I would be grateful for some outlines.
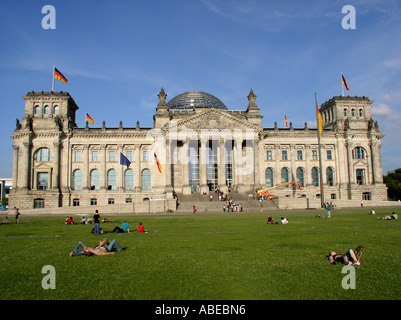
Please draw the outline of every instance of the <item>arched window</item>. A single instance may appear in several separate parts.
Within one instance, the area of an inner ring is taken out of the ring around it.
[[[117,175],[115,170],[114,169],[110,169],[107,174],[107,178],[108,184],[107,182],[108,189],[115,190],[117,190]]]
[[[360,147],[357,147],[353,149],[352,153],[353,159],[365,159],[366,157],[366,153],[364,148]]]
[[[50,113],[50,109],[48,105],[45,105],[44,108],[44,114],[49,114]]]
[[[52,159],[52,155],[50,149],[46,148],[39,148],[36,152],[34,158],[37,161],[51,161]]]
[[[151,176],[150,171],[149,169],[145,169],[142,171],[141,178],[141,184],[142,190],[151,190]]]
[[[333,186],[334,184],[334,178],[333,169],[332,167],[328,167],[326,170],[326,177],[327,183],[329,186]]]
[[[78,169],[76,170],[74,170],[73,174],[72,189],[75,190],[82,190],[82,171]]]
[[[133,170],[129,169],[127,169],[124,174],[124,181],[125,185],[124,186],[125,190],[134,190],[134,175]]]
[[[353,107],[351,110],[351,116],[354,117],[355,115],[355,110]]]
[[[90,172],[90,180],[91,190],[99,190],[100,186],[99,179],[99,171],[96,169],[95,169]]]
[[[319,186],[319,171],[317,167],[313,167],[312,170],[312,185],[315,186]]]
[[[343,112],[344,110],[344,117],[347,117],[347,108],[344,108]]]
[[[363,117],[363,109],[361,109],[363,108],[359,109],[359,117]]]
[[[56,105],[54,107],[54,114],[58,115],[59,113],[59,107],[60,106]]]
[[[267,168],[265,172],[266,187],[273,187],[274,185],[274,178],[273,169],[271,168]]]
[[[303,168],[299,167],[298,167],[296,171],[296,184],[297,182],[298,186],[302,186],[303,188],[304,184],[304,172]]]
[[[40,114],[40,107],[41,106],[37,105],[35,107],[34,113],[35,111],[35,114]]]
[[[289,170],[286,168],[282,168],[281,171],[281,183],[284,183],[289,182]]]

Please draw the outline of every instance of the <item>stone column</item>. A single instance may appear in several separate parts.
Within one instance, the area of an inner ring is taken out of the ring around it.
[[[59,188],[60,174],[60,141],[55,141],[54,143],[53,141],[54,150],[55,150],[53,159],[54,175],[52,188],[54,189],[58,189]]]
[[[258,137],[253,140],[254,158],[254,189],[258,190],[259,189],[263,186],[262,185],[260,181],[262,175],[260,173],[259,154],[259,141]]]
[[[12,185],[14,189],[16,189],[20,186],[17,185],[18,179],[18,156],[19,150],[18,146],[14,145],[13,146],[13,176]]]
[[[218,183],[220,191],[224,192],[228,192],[228,188],[226,184],[226,176],[225,155],[225,142],[224,138],[220,138],[219,140],[218,153]]]
[[[182,145],[180,154],[182,155],[181,164],[183,181],[182,182],[183,188],[182,190],[183,194],[191,194],[192,191],[189,182],[189,142],[186,142]]]
[[[122,144],[118,144],[117,149],[116,159],[117,159],[119,165],[116,173],[117,175],[117,190],[123,190],[124,184],[124,174],[126,167],[122,165],[119,164],[120,158],[120,153],[123,153],[123,146]]]
[[[82,182],[82,186],[83,190],[87,190],[90,189],[90,185],[89,187],[90,181],[89,165],[90,161],[90,146],[87,144],[86,144],[82,147],[84,147],[84,151],[83,158],[85,162],[84,171],[83,169],[82,177],[83,181]]]
[[[134,166],[134,172],[135,188],[137,191],[141,191],[141,171],[140,173],[141,168],[140,153],[141,145],[139,144],[134,146],[134,161],[135,159]]]
[[[107,161],[107,145],[103,144],[102,144],[100,148],[101,152],[101,155],[99,155],[99,158],[101,158],[99,177],[100,190],[104,190],[107,189],[107,185],[106,187],[107,181],[106,163]]]
[[[29,175],[30,169],[30,142],[23,142],[22,158],[21,163],[20,174],[21,172],[21,178],[19,182],[20,187],[23,189],[28,189],[29,187],[29,181],[30,173]]]
[[[172,180],[172,176],[171,167],[172,165],[171,160],[171,156],[170,141],[168,138],[166,141],[166,155],[165,160],[166,158],[165,170],[166,184],[165,188],[165,192],[170,193],[174,192],[173,191],[173,187],[171,182]]]
[[[206,166],[207,162],[206,155],[206,149],[207,139],[201,137],[201,143],[199,159],[200,161],[199,165],[200,183],[200,191],[201,193],[205,192],[208,193],[207,178],[207,170]]]

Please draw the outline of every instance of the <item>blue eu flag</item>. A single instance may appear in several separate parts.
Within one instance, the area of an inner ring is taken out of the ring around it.
[[[127,167],[128,169],[131,163],[131,161],[125,156],[120,152],[120,164],[122,165],[126,165]]]

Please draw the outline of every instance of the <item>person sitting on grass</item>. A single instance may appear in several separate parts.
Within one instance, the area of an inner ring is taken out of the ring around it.
[[[73,220],[73,217],[70,217],[66,219],[66,224],[70,225],[71,224],[75,224]]]
[[[336,252],[332,251],[330,253],[327,257],[331,265],[332,264],[341,263],[349,265],[354,265],[361,266],[360,259],[362,255],[364,248],[363,246],[359,246],[354,250],[350,248],[344,255],[338,254]]]
[[[137,228],[137,232],[140,233],[147,233],[148,231],[149,230],[145,230],[143,224],[142,226],[142,222],[140,222]]]
[[[8,216],[4,216],[6,217],[4,218],[2,224],[8,224],[9,223]]]
[[[70,256],[89,255],[87,256],[96,255],[109,255],[117,253],[113,251],[112,251],[114,247],[115,246],[118,252],[122,252],[123,250],[115,238],[111,243],[109,243],[107,237],[106,239],[102,239],[98,242],[100,243],[95,248],[91,247],[86,247],[80,240],[75,247],[71,253],[70,251]],[[84,249],[82,251],[78,251],[79,249],[80,248]]]
[[[267,224],[280,224],[280,222],[273,220],[275,219],[271,216],[269,217],[268,218]]]
[[[123,225],[122,223],[121,227],[116,226],[112,231],[113,232],[125,233],[124,232],[130,233],[129,229],[129,225],[127,221],[128,220],[124,220]]]
[[[285,217],[281,217],[281,224],[288,224],[289,222],[287,218]]]

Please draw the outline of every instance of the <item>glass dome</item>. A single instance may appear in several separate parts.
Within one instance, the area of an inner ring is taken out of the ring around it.
[[[201,91],[193,90],[194,91],[189,91],[179,95],[170,100],[167,104],[169,109],[184,109],[205,108],[217,108],[227,110],[226,106],[217,98],[207,93]]]

